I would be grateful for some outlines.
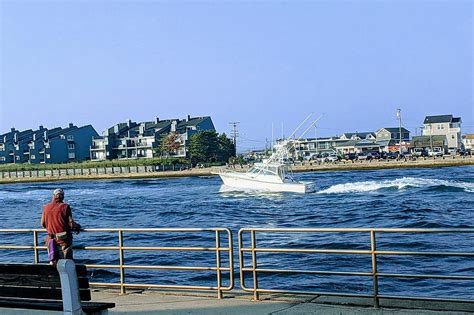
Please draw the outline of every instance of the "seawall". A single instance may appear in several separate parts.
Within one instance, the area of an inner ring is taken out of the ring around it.
[[[390,160],[354,161],[340,161],[333,163],[327,163],[307,162],[301,163],[297,162],[293,167],[294,172],[340,171],[366,170],[377,169],[402,168],[421,168],[448,167],[474,165],[474,156],[460,157],[449,157],[440,158],[431,158],[412,160]],[[44,182],[74,180],[99,180],[114,179],[169,178],[180,177],[203,176],[215,176],[214,172],[218,171],[220,167],[209,167],[207,168],[197,168],[173,171],[146,172],[128,173],[114,172],[116,173],[66,175],[59,173],[53,176],[32,176],[28,171],[17,173],[13,172],[5,176],[5,172],[0,178],[0,184],[11,183],[34,182]],[[235,171],[246,171],[248,166],[236,166]]]

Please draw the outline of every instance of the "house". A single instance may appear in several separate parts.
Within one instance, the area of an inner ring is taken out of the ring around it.
[[[407,151],[407,147],[409,146],[410,136],[410,131],[402,127],[394,127],[392,128],[382,128],[376,131],[376,140],[380,147],[380,151],[385,152],[392,152],[400,150],[400,141],[401,139],[402,151]]]
[[[47,163],[60,163],[84,161],[89,159],[89,148],[92,142],[92,138],[98,135],[94,128],[90,124],[79,128],[71,123],[67,128],[59,128],[48,129],[41,126],[36,130],[19,131],[12,127],[10,132],[0,136],[0,164],[13,163],[28,163],[32,164]]]
[[[90,160],[132,159],[141,158],[151,158],[155,156],[162,140],[171,133],[176,134],[179,147],[172,155],[176,157],[186,157],[188,154],[188,143],[191,136],[199,131],[210,130],[215,130],[212,120],[209,116],[201,117],[191,117],[188,115],[186,119],[174,119],[160,120],[157,116],[156,120],[137,123],[130,120],[124,123],[119,123],[104,131],[103,136],[98,136],[93,139],[90,149]]]
[[[445,136],[447,139],[447,149],[460,149],[462,145],[461,130],[461,124],[462,122],[460,117],[454,117],[451,114],[449,115],[426,116],[423,124],[424,124],[422,131],[422,136]]]
[[[465,150],[472,152],[474,152],[474,134],[465,134],[462,138],[462,142]]]

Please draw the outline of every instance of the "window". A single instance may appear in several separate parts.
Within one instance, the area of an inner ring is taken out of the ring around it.
[[[31,159],[34,160],[35,159],[35,155],[31,155]]]
[[[74,136],[72,135],[68,135],[67,138],[68,141],[74,141]]]
[[[19,161],[20,160],[20,156],[16,156],[16,160]]]
[[[71,159],[75,159],[75,154],[76,153],[72,152],[68,154],[68,158]]]
[[[5,147],[4,144],[0,144],[0,151],[5,151]]]
[[[50,159],[50,157],[51,159],[50,154],[46,154],[46,159]]]
[[[74,143],[70,143],[69,145],[68,143],[68,149],[74,149],[75,147]]]
[[[7,159],[4,157],[0,157],[0,161],[5,161]]]
[[[456,136],[452,135],[452,139],[455,139],[455,137]]]

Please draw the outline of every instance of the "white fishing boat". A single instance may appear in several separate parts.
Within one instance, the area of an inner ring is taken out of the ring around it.
[[[290,165],[286,162],[290,152],[295,142],[291,140],[287,139],[278,146],[270,158],[260,163],[256,163],[246,172],[237,172],[230,169],[222,169],[214,174],[219,175],[225,185],[233,188],[247,190],[251,189],[278,192],[286,192],[305,193],[314,191],[314,185],[310,182],[302,182],[298,181],[293,178]],[[310,115],[303,122],[292,134],[292,135],[309,119]],[[318,119],[310,125],[310,127],[315,124]]]
[[[278,192],[285,192],[306,193],[314,190],[313,189],[311,183],[299,182],[293,179],[293,178],[288,171],[288,165],[277,163],[254,163],[256,164],[245,173],[223,170],[217,173],[220,177],[225,185],[233,188],[244,189],[251,189]]]

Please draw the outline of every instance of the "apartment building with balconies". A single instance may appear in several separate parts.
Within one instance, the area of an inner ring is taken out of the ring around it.
[[[19,131],[12,128],[10,132],[0,136],[0,164],[13,163],[28,163],[32,164],[47,163],[59,163],[76,162],[88,160],[92,138],[99,135],[90,124],[79,128],[71,123],[68,127],[64,128],[59,127],[51,129],[45,128],[41,126],[36,130]]]
[[[191,136],[200,131],[211,130],[215,130],[212,120],[209,116],[201,117],[191,117],[188,115],[186,119],[171,119],[161,120],[157,117],[152,121],[147,121],[138,123],[130,120],[124,123],[119,123],[104,131],[103,136],[93,138],[90,150],[90,156],[91,160],[133,159],[142,158],[151,158],[157,155],[157,151],[163,138],[170,133],[177,133],[180,145],[178,151],[172,156],[179,157],[186,157],[188,154],[188,143]]]

